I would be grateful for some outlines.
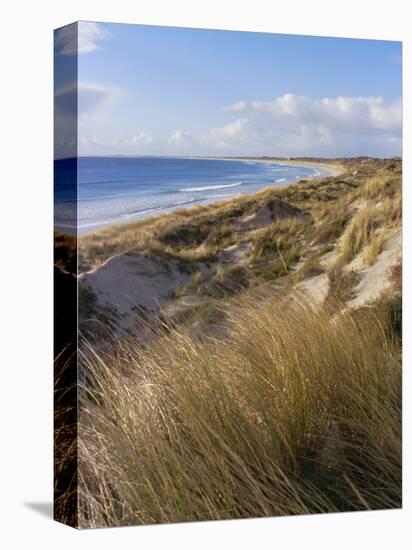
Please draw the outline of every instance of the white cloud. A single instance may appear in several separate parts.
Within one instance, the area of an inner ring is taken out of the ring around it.
[[[69,25],[57,30],[55,36],[55,46],[59,55],[67,55],[84,54],[92,52],[101,48],[99,42],[106,40],[110,36],[110,32],[101,25],[93,22],[86,22],[80,21],[77,25],[77,34],[75,25]]]
[[[82,117],[94,114],[102,108],[110,105],[116,96],[120,95],[119,90],[113,88],[90,83],[79,82],[77,87],[78,93],[78,109],[79,117]]]
[[[320,100],[314,100],[310,98],[289,93],[266,102],[260,101],[254,101],[249,105],[252,112],[269,116],[274,120],[287,122],[291,124],[297,124],[324,125],[330,128],[349,129],[365,128],[387,130],[400,130],[402,124],[401,105],[400,99],[389,104],[381,97],[348,97],[324,98]]]
[[[140,131],[130,139],[126,139],[125,142],[128,145],[151,145],[153,142],[154,138],[150,135],[142,131]]]
[[[256,100],[242,103],[237,109],[231,110],[233,120],[222,126],[196,133],[184,128],[177,129],[167,136],[153,135],[140,129],[127,137],[110,135],[111,103],[122,93],[118,90],[88,83],[79,83],[79,133],[85,140],[80,144],[81,154],[95,152],[111,154],[123,154],[230,155],[315,156],[390,156],[402,154],[402,123],[401,100],[387,101],[380,97],[326,97],[317,99],[290,93],[279,96],[269,101]],[[61,111],[69,114],[73,103],[69,88],[56,93],[56,104]]]
[[[95,135],[91,135],[93,136],[86,137],[84,136],[80,138],[79,143],[79,147],[86,146],[99,146],[97,147],[104,146],[112,145],[114,144],[105,139],[99,137]]]
[[[54,97],[55,113],[54,117],[56,133],[59,137],[55,144],[55,152],[56,158],[76,155],[76,130],[79,129],[79,149],[87,144],[94,148],[100,146],[117,145],[113,140],[104,139],[101,134],[110,114],[110,106],[114,99],[121,94],[119,90],[90,83],[78,83],[78,85],[70,85],[57,90]]]
[[[152,149],[152,145],[156,145],[154,137],[141,130],[131,137],[116,139],[109,139],[99,134],[92,134],[86,135],[83,130],[79,138],[78,149],[80,155],[97,154],[154,154],[157,152]]]
[[[209,145],[231,154],[266,154],[292,156],[306,155],[327,156],[336,156],[365,154],[372,155],[392,155],[401,153],[401,138],[402,120],[401,99],[389,102],[380,97],[343,97],[315,99],[288,93],[268,101],[255,100],[248,103],[241,101],[223,109],[228,112],[241,112],[248,117],[240,118],[220,128],[211,129],[209,137]]]
[[[54,98],[54,105],[55,109],[59,114],[73,116],[77,116],[77,86],[73,85],[70,85],[55,91]]]
[[[211,129],[210,134],[210,141],[211,145],[221,148],[228,146],[235,143],[247,142],[251,137],[251,127],[249,121],[246,119],[238,119],[233,122],[226,125],[224,127]]]
[[[56,111],[61,114],[74,116],[78,114],[79,118],[93,114],[101,108],[110,105],[116,96],[120,95],[120,91],[117,89],[90,83],[84,83],[80,82],[76,85],[74,84],[62,88],[56,91],[54,98]]]
[[[371,116],[374,126],[377,128],[385,130],[392,130],[400,132],[402,128],[402,104],[400,99],[398,99],[387,106],[383,101],[379,104],[375,105],[371,108]]]
[[[262,101],[252,101],[250,105],[250,109],[255,112],[269,115],[273,117],[280,117],[278,116],[298,118],[301,119],[310,112],[310,98],[289,93],[266,102]]]
[[[223,107],[223,111],[228,112],[240,112],[246,109],[247,104],[245,101],[241,100],[229,106]]]
[[[169,145],[186,147],[194,144],[195,140],[190,132],[186,130],[177,129],[170,136],[167,141]]]
[[[78,27],[78,53],[80,54],[89,53],[98,49],[101,49],[97,42],[105,40],[110,36],[110,32],[101,25],[91,22],[79,22]]]
[[[55,92],[54,99],[54,123],[55,133],[54,152],[55,158],[74,157],[77,153],[77,86],[68,86]]]

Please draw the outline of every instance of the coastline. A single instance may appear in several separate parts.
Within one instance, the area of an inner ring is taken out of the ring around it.
[[[300,166],[306,168],[317,168],[327,172],[317,176],[311,176],[309,179],[325,177],[335,177],[343,173],[346,169],[337,161],[331,160],[330,163],[309,160],[301,161],[298,159],[282,159],[255,157],[243,157],[239,158],[235,157],[225,157],[220,160],[234,160],[248,162],[257,162],[269,164]]]
[[[229,296],[260,281],[263,286],[270,280],[279,288],[288,282],[317,303],[336,299],[346,301],[349,307],[357,307],[378,297],[389,286],[388,270],[397,264],[401,249],[399,202],[388,191],[385,208],[370,209],[370,193],[374,193],[373,200],[379,203],[382,183],[396,171],[399,199],[401,178],[399,164],[385,160],[368,161],[356,159],[345,159],[343,170],[352,175],[348,178],[332,177],[307,178],[290,185],[266,188],[253,193],[190,208],[183,208],[123,224],[113,224],[79,238],[78,267],[82,287],[91,292],[90,304],[99,303],[113,312],[120,303],[123,314],[121,329],[127,329],[135,315],[135,305],[139,304],[146,311],[161,312],[168,320],[209,305],[225,296]],[[347,247],[353,226],[346,218],[362,223],[364,215],[380,216],[380,233],[364,234],[362,248],[354,251]],[[340,270],[338,279],[330,269],[334,264]],[[338,259],[343,259],[350,268],[342,267]],[[342,278],[348,288],[337,285]],[[356,202],[360,210],[353,210],[352,205]],[[378,276],[379,284],[370,285]],[[373,188],[367,185],[371,181],[375,183]]]
[[[233,161],[247,163],[272,164],[282,166],[288,165],[305,168],[316,169],[314,174],[304,177],[282,184],[281,187],[288,187],[297,183],[303,180],[316,180],[320,181],[324,178],[331,177],[336,177],[345,171],[344,167],[336,162],[332,161],[329,163],[307,160],[309,161],[301,161],[298,159],[285,159],[254,157],[179,157],[194,160],[208,160]],[[83,231],[79,232],[79,236],[91,235],[111,227],[118,226],[122,226],[126,227],[137,222],[171,214],[175,210],[166,210],[140,219],[132,219],[128,221],[114,221],[110,223],[99,225],[92,231]],[[203,204],[209,204],[230,203],[240,195],[234,195],[225,199],[220,198],[214,201],[209,201]],[[254,195],[266,189],[270,189],[277,186],[268,185],[256,191],[243,193],[242,197],[253,197]],[[178,209],[189,210],[196,205],[189,205]]]

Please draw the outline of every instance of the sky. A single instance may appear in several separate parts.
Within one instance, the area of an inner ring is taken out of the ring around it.
[[[319,37],[86,22],[79,22],[77,44],[73,42],[73,32],[66,26],[55,33],[55,63],[62,69],[55,72],[56,117],[67,117],[67,106],[76,86],[78,96],[78,155],[249,155],[338,157],[363,155],[385,157],[402,154],[402,46],[400,42]],[[78,55],[78,83],[70,82],[62,68]]]

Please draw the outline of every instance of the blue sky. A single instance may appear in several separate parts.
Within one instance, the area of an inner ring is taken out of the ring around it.
[[[402,51],[400,42],[310,37],[287,35],[80,22],[78,36],[79,154],[265,155],[296,156],[346,156],[359,155],[388,156],[401,154],[401,61]],[[75,53],[63,34],[56,41],[56,54],[63,60]],[[65,82],[59,84],[64,91]]]

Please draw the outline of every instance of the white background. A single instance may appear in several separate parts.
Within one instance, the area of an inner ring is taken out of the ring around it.
[[[411,151],[411,127],[409,113],[411,82],[411,21],[406,0],[325,0],[288,1],[194,0],[112,0],[16,1],[2,4],[1,55],[1,100],[0,137],[1,141],[0,258],[0,343],[1,387],[0,486],[0,543],[3,548],[142,548],[261,548],[372,549],[405,548],[411,544],[410,467],[412,460],[410,429],[410,403],[411,381],[409,371],[410,349],[405,344],[404,503],[403,511],[375,512],[160,526],[78,531],[50,521],[52,493],[52,69],[52,29],[78,19],[291,33],[403,40],[405,76],[404,87],[404,151]],[[409,231],[410,227],[410,158],[406,157],[404,165],[405,236],[404,281],[410,281]],[[410,291],[404,284],[405,326],[409,327]]]

